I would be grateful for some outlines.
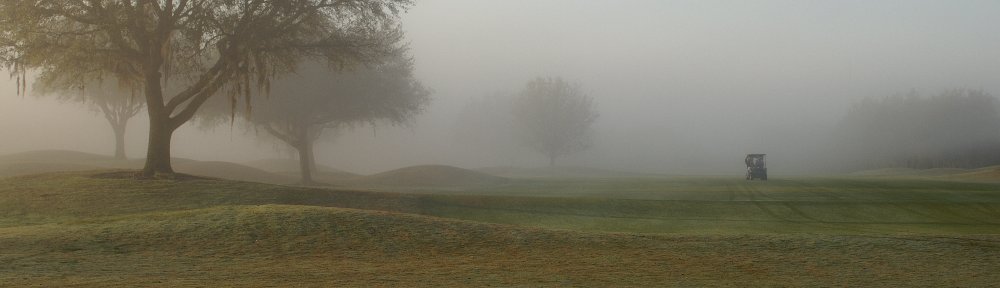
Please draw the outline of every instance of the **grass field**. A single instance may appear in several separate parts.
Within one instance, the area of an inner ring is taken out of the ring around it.
[[[284,186],[201,178],[138,181],[127,177],[128,173],[108,170],[38,174],[0,178],[0,282],[7,286],[390,286],[950,286],[989,286],[1000,282],[1000,183],[952,181],[935,178],[802,178],[755,182],[719,177],[550,178],[513,179],[489,185],[398,187],[386,192],[339,186],[327,189]]]
[[[764,182],[748,182],[738,178],[670,177],[646,177],[642,178],[623,178],[521,179],[502,185],[451,190],[428,188],[402,189],[411,193],[422,194],[430,201],[436,201],[435,210],[426,213],[438,216],[488,222],[588,231],[691,234],[800,233],[831,234],[992,234],[1000,232],[1000,184],[991,182],[968,182],[931,179],[839,178],[812,178],[780,179]]]

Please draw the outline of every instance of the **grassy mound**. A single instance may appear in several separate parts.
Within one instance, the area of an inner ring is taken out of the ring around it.
[[[293,179],[301,179],[302,175],[299,172],[299,161],[287,159],[263,159],[244,163],[248,166],[276,174]],[[326,184],[337,183],[358,177],[360,175],[341,170],[328,166],[316,164],[316,169],[313,173],[313,181]]]
[[[299,163],[297,160],[283,159],[264,159],[244,163],[248,166],[252,167],[287,177],[293,179],[298,179],[301,177]],[[344,171],[324,165],[317,164],[313,176],[314,181],[322,183],[335,183],[359,177],[360,175]]]
[[[284,159],[262,159],[244,163],[245,165],[266,171],[276,173],[298,173],[300,169],[298,160]],[[335,173],[356,176],[358,175],[331,167],[325,165],[317,164],[314,172],[323,173]]]
[[[957,178],[962,179],[978,180],[995,181],[1000,181],[1000,166],[991,166],[983,168],[975,169],[954,176]]]
[[[508,182],[508,179],[479,172],[450,166],[440,165],[424,165],[403,168],[363,177],[358,178],[352,182],[355,184],[385,186],[408,186],[431,187],[464,186],[485,186],[502,184]]]
[[[213,161],[192,161],[190,162],[183,162],[174,164],[174,171],[181,173],[234,180],[276,184],[287,184],[294,183],[297,179],[273,173],[248,166],[229,162]]]

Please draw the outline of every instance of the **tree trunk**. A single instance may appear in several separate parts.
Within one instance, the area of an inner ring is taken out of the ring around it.
[[[155,178],[159,173],[171,178],[174,173],[171,164],[171,139],[174,128],[171,122],[171,113],[164,104],[163,92],[161,84],[162,76],[160,69],[164,60],[156,55],[149,55],[144,66],[144,92],[147,104],[147,112],[149,119],[149,134],[146,159],[141,178]],[[155,47],[162,47],[162,45],[151,45]]]
[[[112,129],[113,129],[116,141],[115,144],[115,152],[114,157],[118,160],[126,160],[125,147],[125,133],[126,123],[125,122],[117,124],[119,125],[112,124]]]
[[[301,139],[300,144],[297,148],[299,156],[300,168],[301,180],[302,184],[306,185],[315,184],[312,178],[312,171],[314,167],[314,163],[312,147],[312,142],[307,139]]]
[[[159,119],[150,117],[150,127],[146,161],[143,171],[143,176],[147,178],[155,177],[158,174],[174,174],[171,164],[171,154],[170,150],[171,144],[171,140],[173,129],[170,128],[168,119]]]
[[[309,146],[310,155],[309,159],[310,171],[315,173],[317,171],[315,159],[315,155],[313,151],[313,146],[312,141]]]
[[[308,125],[301,125],[297,131],[297,141],[296,149],[298,150],[300,166],[301,184],[308,185],[317,184],[313,181],[312,172],[314,168],[313,151],[313,140],[310,136]]]

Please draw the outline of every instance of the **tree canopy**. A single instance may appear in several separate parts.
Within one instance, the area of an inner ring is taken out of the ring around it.
[[[398,41],[401,34],[395,23],[398,13],[411,3],[407,0],[86,0],[74,1],[45,0],[0,1],[0,60],[18,76],[33,68],[43,77],[89,78],[96,74],[140,79],[150,121],[149,145],[143,175],[149,177],[159,173],[173,173],[170,163],[170,142],[173,131],[188,121],[208,98],[220,94],[250,99],[252,91],[267,91],[274,76],[295,70],[303,58],[321,58],[333,65],[349,65],[360,59],[386,54],[381,48]],[[171,81],[179,81],[174,92],[163,87]]]

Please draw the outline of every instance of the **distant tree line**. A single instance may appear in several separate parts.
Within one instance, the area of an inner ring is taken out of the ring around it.
[[[922,96],[917,92],[900,93],[887,97],[866,99],[853,106],[838,125],[834,140],[841,159],[848,168],[859,169],[897,167],[924,169],[929,168],[973,168],[1000,164],[1000,115],[997,108],[997,99],[985,91],[965,89],[951,89],[929,97]]]

